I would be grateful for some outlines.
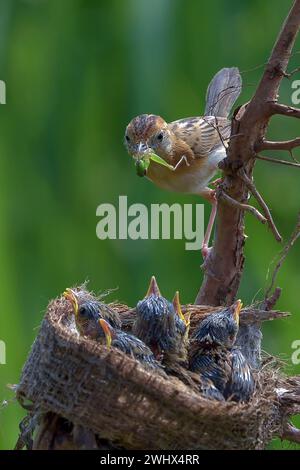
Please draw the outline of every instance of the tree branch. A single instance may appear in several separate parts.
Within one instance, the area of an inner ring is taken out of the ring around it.
[[[243,169],[241,169],[238,173],[240,177],[245,183],[247,187],[254,197],[255,197],[259,204],[262,208],[266,218],[269,226],[273,233],[277,241],[280,242],[282,241],[282,238],[274,222],[271,214],[269,209],[267,205],[260,194],[255,186],[255,185],[252,180],[248,177]]]
[[[300,71],[300,67],[297,67],[290,72],[285,72],[284,76],[287,78],[291,78],[294,74]]]
[[[271,141],[265,140],[259,144],[255,150],[257,151],[268,150],[286,150],[290,151],[295,148],[299,146],[300,146],[300,138],[296,138],[291,140],[285,141]]]
[[[229,196],[229,195],[222,191],[220,191],[218,195],[218,197],[224,200],[228,204],[233,207],[250,213],[256,217],[261,223],[266,224],[267,220],[256,208],[250,205],[241,203],[240,202],[235,200]]]
[[[282,289],[279,287],[277,287],[274,291],[269,297],[265,298],[261,306],[261,308],[267,310],[265,311],[269,311],[273,309],[280,297],[282,292]]]
[[[270,115],[275,115],[275,114],[287,116],[289,117],[300,118],[300,109],[282,104],[277,103],[276,99],[272,102],[271,100],[269,103],[269,107]]]
[[[277,103],[280,84],[287,70],[289,60],[300,26],[300,0],[295,0],[291,9],[284,23],[256,91],[250,102],[240,108],[233,117],[231,134],[235,135],[235,139],[230,139],[227,151],[227,158],[221,162],[220,166],[224,172],[224,180],[222,187],[231,198],[243,204],[247,203],[249,190],[245,182],[239,178],[238,170],[242,168],[247,176],[251,180],[254,166],[257,146],[264,141],[270,118],[277,113],[300,118],[300,110],[283,105]],[[244,212],[238,206],[234,207],[221,198],[218,205],[217,221],[213,248],[204,267],[204,279],[195,303],[202,304],[217,305],[232,304],[236,296],[239,286],[244,264],[244,258],[243,249],[245,241],[244,228]]]

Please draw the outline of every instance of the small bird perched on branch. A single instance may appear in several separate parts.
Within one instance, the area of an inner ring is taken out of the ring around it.
[[[76,327],[81,335],[90,337],[97,340],[98,336],[102,334],[102,330],[99,325],[98,320],[102,318],[108,321],[113,328],[121,328],[121,320],[118,313],[106,304],[95,299],[87,299],[86,296],[80,294],[80,292],[76,292],[72,289],[68,288],[64,293],[64,297],[72,304]],[[91,322],[92,318],[94,321]]]
[[[195,332],[192,342],[192,346],[190,352],[190,370],[197,372],[206,379],[212,381],[215,386],[223,395],[227,399],[231,399],[235,401],[248,401],[254,390],[254,380],[249,365],[240,350],[234,346],[239,326],[239,316],[242,305],[241,301],[237,300],[232,306],[211,315],[204,319]]]
[[[133,326],[133,333],[149,346],[157,359],[162,360],[172,360],[184,361],[186,358],[186,346],[189,322],[186,320],[181,311],[178,294],[174,297],[174,305],[162,296],[154,276],[151,279],[147,293],[144,299],[138,302],[136,309],[136,319]]]
[[[208,253],[208,245],[216,213],[217,203],[214,190],[210,189],[208,185],[218,169],[218,163],[226,157],[226,148],[231,129],[231,125],[228,116],[233,105],[240,93],[242,84],[241,77],[238,69],[234,67],[221,69],[211,81],[207,91],[205,112],[204,116],[185,118],[168,123],[160,116],[149,114],[140,115],[131,120],[126,129],[125,136],[125,144],[130,155],[135,159],[138,173],[141,176],[145,175],[158,186],[165,189],[177,192],[199,194],[212,204],[212,211],[202,246],[202,253],[204,258]]]
[[[110,348],[111,346],[116,348],[120,350],[126,354],[136,359],[144,365],[144,366],[156,369],[161,369],[161,365],[156,360],[152,352],[148,346],[139,339],[133,335],[125,332],[121,330],[115,329],[104,319],[100,319],[99,324],[103,331],[103,336],[105,335],[107,348]]]

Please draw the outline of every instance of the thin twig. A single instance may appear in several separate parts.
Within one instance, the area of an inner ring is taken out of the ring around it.
[[[236,208],[240,210],[248,212],[255,216],[261,223],[266,224],[267,220],[256,208],[247,204],[244,204],[232,198],[227,194],[223,191],[220,191],[218,195],[222,199],[228,204],[231,206]]]
[[[299,71],[300,71],[300,67],[297,67],[290,72],[285,72],[284,75],[286,78],[290,78],[296,73]]]
[[[272,115],[277,114],[287,116],[289,117],[300,118],[300,109],[282,104],[280,104],[274,101],[270,101],[269,103],[271,116]]]
[[[243,168],[238,171],[238,174],[240,177],[244,182],[249,190],[256,199],[261,207],[268,222],[268,224],[275,237],[275,238],[278,242],[282,242],[282,238],[273,220],[272,216],[268,207],[266,203],[258,191],[253,182],[246,174]]]
[[[265,140],[256,146],[256,150],[258,151],[265,150],[286,150],[290,151],[294,148],[300,146],[300,139],[299,137],[294,139],[286,141],[271,141]]]
[[[273,309],[280,297],[282,292],[282,289],[279,287],[277,287],[271,295],[263,301],[261,308],[268,311]]]
[[[255,157],[257,159],[279,164],[290,166],[297,168],[300,168],[300,163],[296,163],[284,160],[276,159],[277,158],[268,157],[256,154]]]
[[[291,149],[290,148],[289,152],[292,159],[295,163],[299,164],[299,162],[293,154],[293,150]]]
[[[278,273],[289,252],[296,241],[299,238],[300,234],[300,212],[299,212],[296,226],[289,239],[282,251],[279,259],[272,274],[271,283],[269,287],[266,291],[265,298],[265,302],[270,296],[270,294],[274,287]]]

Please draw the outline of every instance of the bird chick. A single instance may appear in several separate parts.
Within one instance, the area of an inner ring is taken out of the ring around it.
[[[102,318],[108,321],[113,328],[121,328],[121,321],[118,313],[106,304],[95,299],[88,299],[73,290],[68,288],[64,293],[64,297],[71,303],[75,320],[76,327],[80,335],[89,337],[93,339],[97,340],[98,336],[102,334],[102,330],[99,325],[98,320]]]
[[[71,302],[75,319],[77,329],[80,335],[85,336],[109,347],[113,346],[124,352],[124,353],[133,357],[145,365],[151,368],[156,368],[160,366],[155,359],[151,350],[140,340],[132,335],[131,335],[112,325],[121,325],[116,313],[106,305],[101,302],[93,300],[87,300],[77,295],[73,290],[67,289],[64,294],[65,298]],[[101,308],[98,307],[100,303]]]
[[[239,326],[239,316],[242,305],[241,301],[237,300],[232,306],[210,315],[204,319],[197,329],[194,335],[190,352],[190,370],[197,372],[205,379],[210,380],[226,399],[231,399],[235,401],[248,401],[254,390],[254,380],[249,365],[239,349],[234,346]]]
[[[180,307],[179,301],[176,300],[176,311],[173,304],[162,296],[154,276],[150,280],[149,288],[144,299],[138,302],[136,309],[136,319],[133,326],[133,333],[149,346],[157,359],[161,360],[166,359],[168,355],[173,355],[177,357],[184,356],[183,348],[186,341],[185,337],[187,330],[187,324]]]
[[[107,348],[114,347],[118,349],[128,355],[134,358],[140,362],[145,366],[154,369],[161,368],[161,366],[156,360],[152,352],[148,346],[139,339],[133,335],[120,330],[113,328],[105,319],[100,319],[98,322],[105,336]]]

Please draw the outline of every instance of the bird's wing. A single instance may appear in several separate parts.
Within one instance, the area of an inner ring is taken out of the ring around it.
[[[200,389],[202,394],[207,398],[214,399],[220,401],[225,401],[224,397],[217,387],[214,384],[211,380],[205,378],[200,376],[201,378],[201,385]]]
[[[214,149],[225,144],[228,139],[230,134],[231,124],[229,120],[223,117],[217,118],[213,116],[205,116],[203,117],[193,117],[181,119],[170,123],[169,128],[175,135],[175,136],[188,144],[192,150],[196,158],[201,158],[206,156]]]
[[[234,348],[231,352],[231,358],[232,372],[230,380],[227,385],[225,393],[226,397],[230,397],[237,401],[247,401],[250,397],[254,390],[254,379],[249,366],[242,352],[238,348]]]
[[[201,353],[194,356],[192,360],[191,366],[191,370],[196,372],[200,372],[201,376],[208,380],[212,381],[215,386],[221,393],[225,388],[225,386],[228,380],[228,369],[225,358],[220,355],[212,353],[201,354]]]

